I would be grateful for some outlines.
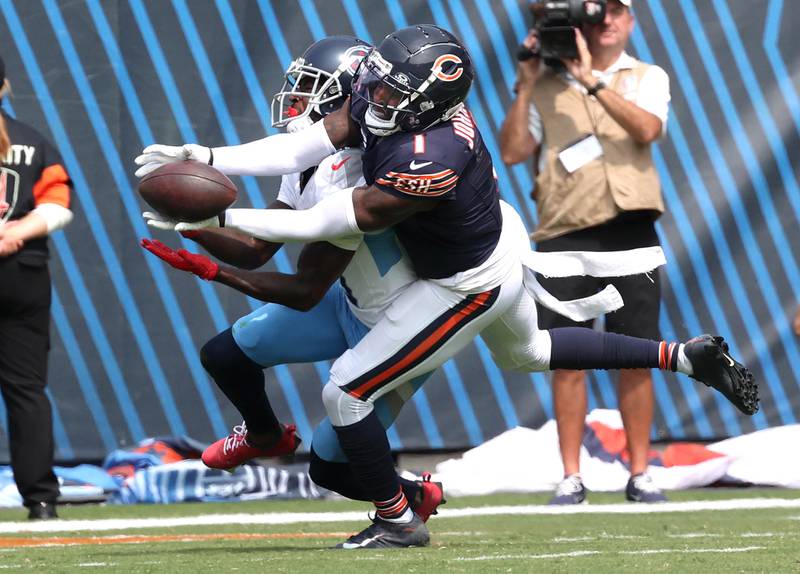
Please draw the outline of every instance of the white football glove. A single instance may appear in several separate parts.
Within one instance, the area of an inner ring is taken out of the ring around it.
[[[161,230],[174,231],[179,222],[170,219],[156,212],[147,211],[142,213],[142,216],[148,226]]]
[[[178,161],[193,160],[208,164],[211,157],[211,148],[197,144],[185,144],[181,146],[169,146],[157,144],[146,146],[140,155],[135,158],[135,164],[140,166],[135,173],[136,177],[141,178],[165,164]]]
[[[218,215],[210,218],[196,222],[179,222],[174,226],[174,230],[178,232],[192,231],[204,229],[220,228],[220,220]]]

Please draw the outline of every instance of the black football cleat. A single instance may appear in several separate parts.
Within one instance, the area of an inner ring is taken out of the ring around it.
[[[57,519],[58,517],[55,504],[47,502],[39,502],[29,505],[29,510],[28,519],[33,520],[48,520]]]
[[[414,514],[410,523],[399,523],[389,522],[377,517],[371,518],[372,523],[369,527],[354,535],[344,542],[337,545],[336,549],[379,549],[419,547],[428,546],[430,541],[429,533],[425,524],[419,516]]]
[[[685,345],[684,351],[692,366],[693,372],[691,377],[719,391],[735,406],[743,413],[747,415],[753,415],[759,410],[758,393],[758,388],[751,371],[728,354],[728,346],[721,337],[705,334],[689,340]]]

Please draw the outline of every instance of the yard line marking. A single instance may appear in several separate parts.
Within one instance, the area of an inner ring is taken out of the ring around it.
[[[578,551],[559,553],[538,554],[502,555],[488,555],[472,557],[459,557],[448,561],[452,562],[457,562],[478,561],[524,559],[524,560],[535,559],[567,558],[600,555],[642,555],[684,553],[739,553],[765,549],[767,547],[757,546],[750,547],[715,548],[697,549],[658,549],[634,551],[618,551],[614,552],[604,551]]]
[[[0,538],[0,546],[8,548],[35,547],[56,547],[80,545],[137,544],[145,543],[149,544],[162,542],[197,542],[215,540],[245,540],[254,539],[258,540],[277,539],[337,538],[346,538],[352,533],[332,532],[318,532],[316,533],[231,533],[209,534],[142,535],[132,535],[96,537],[58,537],[36,538]]]
[[[506,555],[467,557],[459,557],[450,561],[464,562],[471,561],[503,560],[514,559],[545,559],[554,558],[579,557],[602,554],[602,551],[571,551],[571,552],[540,554],[512,555]]]
[[[709,548],[691,549],[658,549],[631,551],[620,551],[616,554],[631,555],[644,555],[659,554],[682,553],[734,553],[749,552],[755,550],[765,549],[767,547],[759,546],[752,546],[750,547]]]
[[[0,533],[33,532],[61,532],[123,530],[127,529],[211,526],[227,524],[256,525],[275,525],[304,523],[361,522],[365,521],[365,512],[360,511],[344,512],[279,512],[259,514],[219,514],[165,518],[141,518],[86,520],[65,520],[34,522],[0,522]],[[514,515],[612,514],[640,514],[755,509],[800,508],[800,499],[754,498],[704,501],[670,502],[648,505],[629,504],[585,505],[564,506],[558,507],[543,505],[472,507],[439,510],[437,522],[443,519],[481,516]]]
[[[589,541],[593,541],[597,537],[585,536],[583,537],[557,537],[552,539],[552,542],[561,543],[567,543]]]

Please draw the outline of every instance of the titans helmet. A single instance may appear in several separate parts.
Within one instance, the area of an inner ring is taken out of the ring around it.
[[[461,42],[452,33],[433,25],[417,25],[398,30],[390,34],[364,58],[359,67],[353,85],[353,96],[366,100],[369,104],[365,119],[366,126],[374,135],[384,136],[400,131],[414,132],[421,131],[450,118],[461,109],[472,84],[474,74],[471,58]]]
[[[273,96],[271,108],[272,127],[282,127],[299,118],[308,116],[315,121],[340,108],[344,101],[351,93],[352,79],[362,59],[372,47],[367,43],[352,36],[331,36],[316,42],[306,49],[302,56],[293,61],[285,72],[285,79],[281,90]],[[292,105],[298,98],[308,98],[304,112],[299,113]]]

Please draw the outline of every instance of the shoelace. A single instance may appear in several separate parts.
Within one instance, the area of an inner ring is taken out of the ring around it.
[[[650,476],[645,474],[634,477],[633,482],[634,487],[642,491],[652,493],[656,493],[661,491],[655,484]]]
[[[556,496],[570,495],[579,492],[582,487],[582,481],[579,475],[570,475],[561,481],[558,485],[556,491]]]
[[[245,443],[245,439],[247,431],[245,422],[243,420],[242,424],[233,427],[233,433],[226,438],[223,447],[223,454],[226,455],[235,450]]]

